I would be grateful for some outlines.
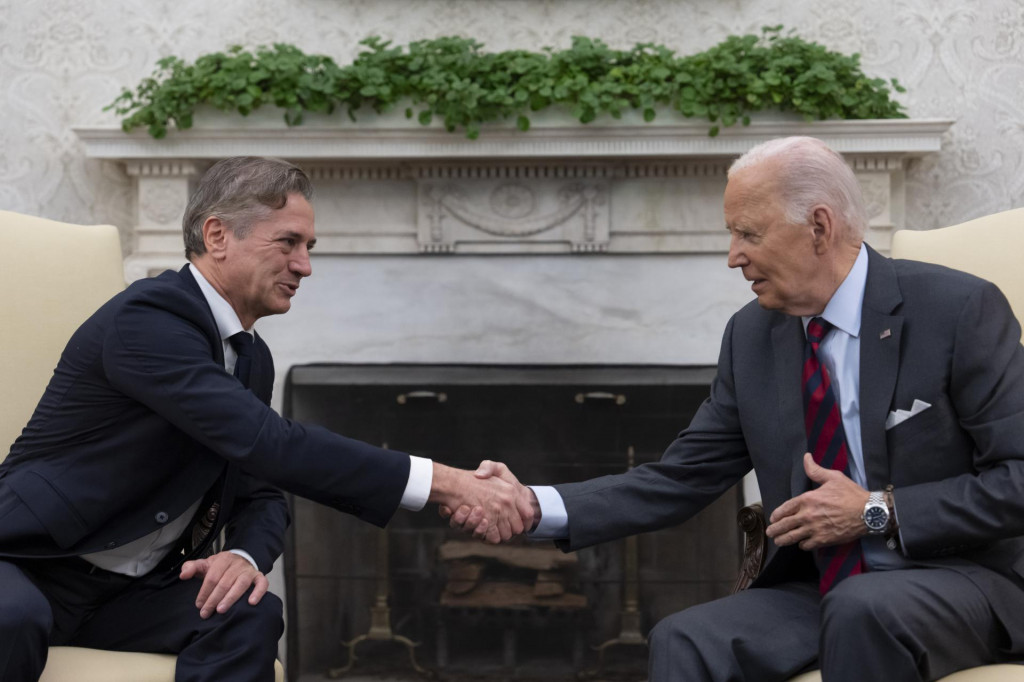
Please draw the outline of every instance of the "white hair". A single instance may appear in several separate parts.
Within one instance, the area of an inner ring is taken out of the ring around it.
[[[795,136],[773,139],[757,145],[738,158],[729,168],[728,177],[747,168],[771,161],[775,162],[776,180],[775,188],[780,194],[787,220],[795,225],[809,222],[814,206],[823,204],[829,207],[843,219],[847,226],[850,236],[858,241],[862,240],[867,226],[867,217],[860,185],[851,169],[840,155],[816,138]]]

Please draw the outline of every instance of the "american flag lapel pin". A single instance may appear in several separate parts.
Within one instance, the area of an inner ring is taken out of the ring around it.
[[[879,338],[881,339],[885,339],[890,337],[891,335],[891,330],[890,328],[886,328],[885,330],[881,332]]]

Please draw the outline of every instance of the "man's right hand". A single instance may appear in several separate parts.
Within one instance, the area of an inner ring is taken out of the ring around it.
[[[428,501],[439,503],[441,516],[450,516],[452,509],[467,510],[463,529],[476,537],[492,544],[506,541],[532,527],[534,519],[532,506],[522,504],[522,486],[503,465],[505,475],[493,473],[490,467],[476,472],[451,468],[434,462],[433,481]]]
[[[516,535],[533,529],[540,520],[540,507],[536,496],[530,488],[522,485],[504,463],[484,460],[473,474],[479,480],[496,479],[508,483],[516,490],[515,505],[522,522],[522,530],[515,533]],[[460,529],[477,538],[492,542],[493,533],[489,529],[489,522],[485,511],[482,507],[463,504],[452,511],[452,507],[443,504],[439,509],[441,516],[450,519],[451,527]],[[510,539],[502,536],[501,541]]]

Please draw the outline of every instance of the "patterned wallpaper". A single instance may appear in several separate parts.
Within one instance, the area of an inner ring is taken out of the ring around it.
[[[110,222],[127,229],[132,223],[131,184],[118,165],[86,159],[72,126],[115,124],[115,117],[100,110],[125,86],[132,86],[151,72],[158,57],[174,54],[189,58],[236,43],[251,46],[279,41],[295,43],[307,52],[323,52],[342,62],[354,56],[358,39],[375,34],[401,42],[453,33],[475,37],[492,49],[566,46],[574,33],[600,37],[618,48],[640,41],[656,41],[686,53],[702,49],[731,33],[757,32],[762,25],[780,23],[837,50],[859,51],[869,74],[897,77],[910,91],[901,97],[912,116],[956,119],[940,153],[914,163],[908,177],[908,227],[938,227],[1024,204],[1024,0],[962,0],[939,3],[928,0],[485,0],[181,0],[0,0],[0,208],[76,222]]]

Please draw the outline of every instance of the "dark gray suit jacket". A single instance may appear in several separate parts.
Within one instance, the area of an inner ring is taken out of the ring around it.
[[[934,265],[888,259],[870,249],[861,327],[860,396],[863,450],[869,489],[878,490],[892,482],[906,556],[917,565],[947,565],[968,575],[984,591],[1011,635],[1014,652],[1024,651],[1024,538],[1024,407],[1024,352],[1020,344],[1021,329],[998,287],[970,275]],[[752,468],[756,471],[767,515],[786,500],[810,488],[801,461],[807,448],[800,381],[804,336],[800,318],[764,310],[754,301],[735,314],[726,327],[711,396],[659,461],[625,473],[557,487],[568,510],[569,538],[562,548],[573,549],[679,523],[689,518],[739,481]],[[780,550],[770,541],[766,566],[755,586],[795,579],[808,565],[809,554],[793,547]],[[916,398],[931,404],[931,408],[886,431],[884,424],[889,411],[910,408]]]

